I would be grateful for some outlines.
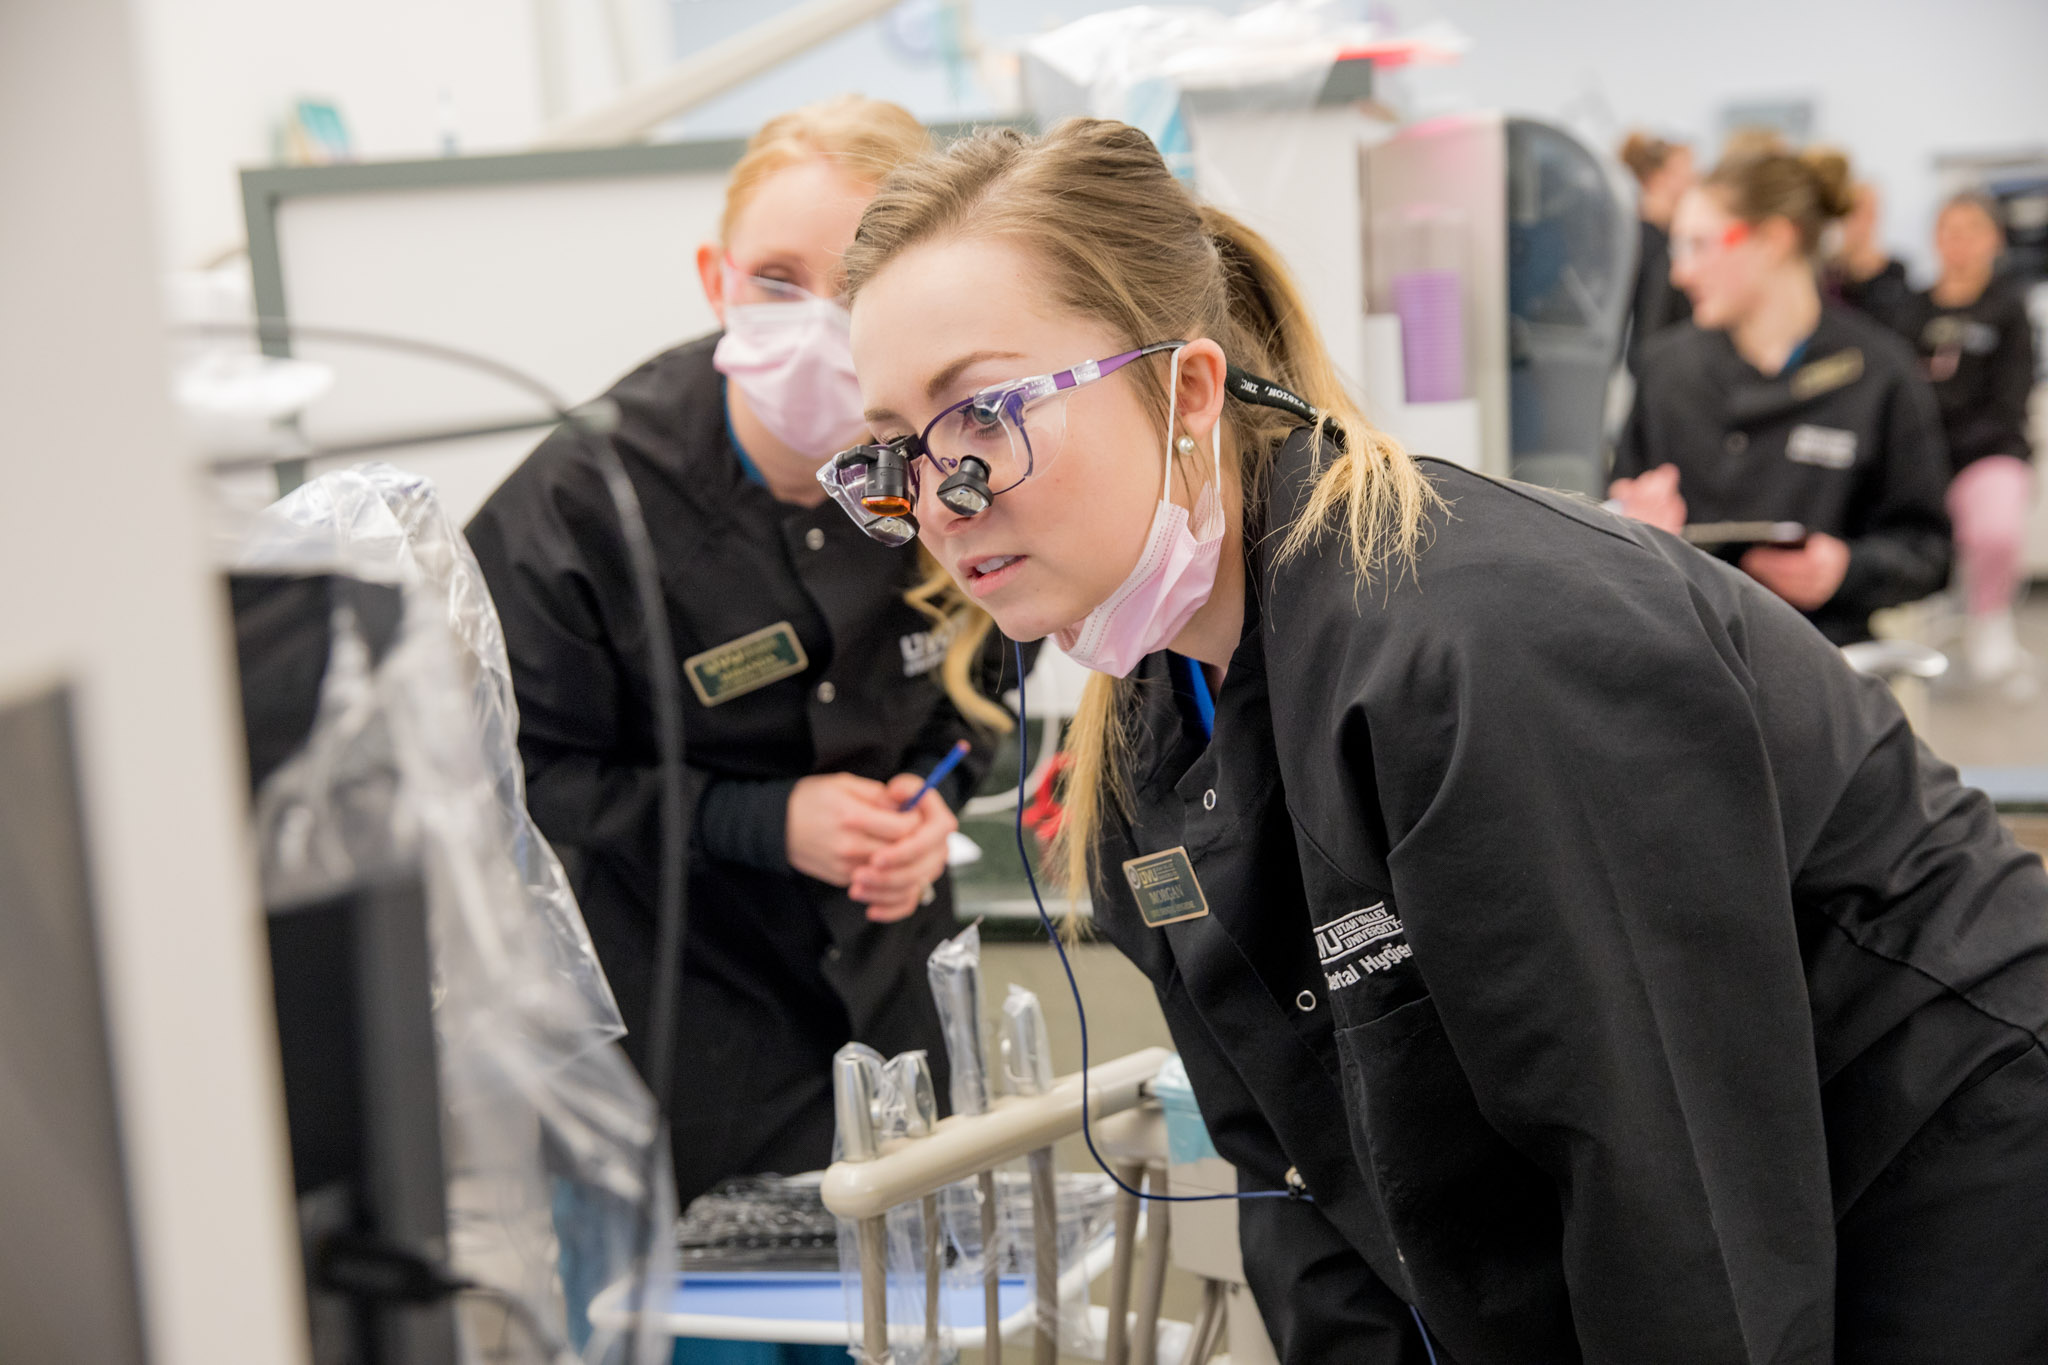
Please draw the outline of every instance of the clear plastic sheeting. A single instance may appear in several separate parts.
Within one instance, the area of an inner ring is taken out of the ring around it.
[[[233,567],[258,572],[337,572],[401,587],[405,608],[397,640],[377,663],[347,610],[340,610],[314,728],[304,748],[269,777],[256,797],[255,823],[264,896],[275,903],[315,894],[399,859],[416,859],[426,874],[449,1188],[450,1258],[455,1272],[521,1298],[535,1318],[589,1363],[665,1360],[667,1343],[649,1330],[637,1344],[590,1326],[582,1311],[596,1291],[637,1271],[644,1251],[653,1283],[666,1284],[673,1261],[673,1195],[666,1144],[651,1097],[614,1041],[624,1030],[561,866],[524,811],[516,715],[502,635],[476,564],[427,480],[378,464],[321,476],[260,514],[235,538]],[[466,1318],[469,1357],[499,1359],[500,1325],[490,1308]]]
[[[928,976],[948,1053],[951,1109],[954,1114],[972,1115],[986,1112],[992,1093],[982,1030],[983,997],[979,950],[979,926],[978,921],[938,946],[928,958]]]
[[[1199,133],[1189,120],[1190,104],[1236,109],[1299,110],[1316,104],[1341,54],[1376,37],[1375,26],[1345,20],[1334,4],[1278,0],[1235,15],[1198,7],[1135,6],[1086,16],[1030,41],[1024,48],[1026,98],[1041,126],[1080,113],[1124,121],[1147,132],[1177,175],[1191,182],[1198,181]]]
[[[430,717],[423,696],[420,717],[449,722],[416,736],[428,749],[415,756],[459,803],[422,812],[446,846],[471,851],[453,886],[469,937],[496,981],[520,989],[522,1014],[544,1033],[545,1047],[572,1056],[623,1036],[625,1029],[561,864],[526,812],[521,761],[516,746],[518,716],[503,633],[477,562],[427,479],[383,464],[367,464],[310,481],[244,525],[233,551],[235,567],[252,570],[344,573],[405,588],[408,614],[438,618],[443,647],[413,653],[422,684],[449,689],[438,695],[446,713]],[[444,708],[466,702],[466,715]],[[490,800],[476,800],[480,780]]]

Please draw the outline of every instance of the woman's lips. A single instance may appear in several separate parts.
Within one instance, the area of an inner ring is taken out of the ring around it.
[[[1014,577],[1026,560],[1025,556],[994,555],[963,562],[964,576],[968,592],[975,598],[983,598],[998,590]]]

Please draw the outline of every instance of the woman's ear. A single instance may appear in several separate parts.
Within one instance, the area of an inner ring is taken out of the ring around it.
[[[716,244],[705,242],[696,249],[695,261],[705,296],[720,325],[724,326],[726,301],[724,297],[723,251]]]
[[[1206,456],[1212,433],[1222,416],[1227,393],[1226,382],[1228,363],[1220,344],[1204,336],[1193,341],[1178,352],[1175,362],[1178,367],[1178,421],[1181,431],[1193,437]]]
[[[1752,228],[1752,234],[1763,239],[1773,257],[1782,256],[1804,259],[1805,252],[1799,229],[1790,219],[1783,216],[1773,216]]]

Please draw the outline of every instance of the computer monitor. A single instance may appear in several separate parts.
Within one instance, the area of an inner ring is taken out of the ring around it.
[[[69,692],[60,687],[0,706],[0,1353],[10,1360],[91,1361],[98,1365],[141,1365],[146,1359],[133,1233],[111,1061]]]
[[[322,1276],[327,1254],[338,1243],[374,1243],[445,1268],[448,1260],[446,1198],[426,895],[418,863],[393,849],[380,865],[359,867],[347,884],[265,907],[295,1191],[306,1263],[314,1365],[452,1365],[456,1355],[455,1319],[449,1302],[407,1303],[341,1293]],[[252,794],[300,752],[316,724],[336,612],[345,608],[379,663],[396,639],[403,606],[398,590],[337,575],[232,575],[227,587],[234,622]],[[361,792],[353,816],[378,819]]]

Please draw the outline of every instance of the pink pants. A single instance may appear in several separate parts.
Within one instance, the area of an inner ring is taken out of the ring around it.
[[[1945,496],[1957,552],[1957,573],[1966,595],[1966,611],[1975,617],[2010,607],[2018,586],[2033,494],[2033,475],[2029,464],[2017,457],[1999,455],[1974,460],[1955,476]]]

